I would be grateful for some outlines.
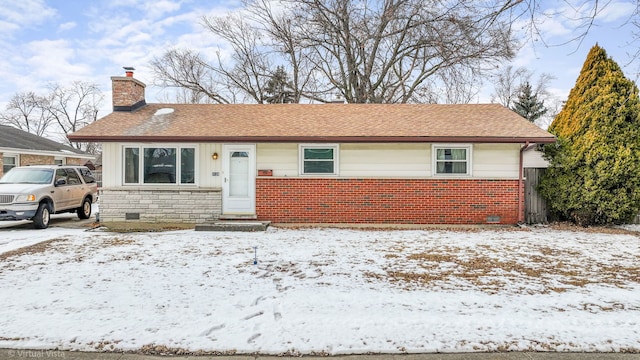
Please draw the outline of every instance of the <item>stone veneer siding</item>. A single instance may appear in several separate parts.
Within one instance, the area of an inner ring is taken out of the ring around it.
[[[484,224],[488,223],[515,224],[519,221],[518,212],[518,202],[524,198],[518,196],[518,180],[435,179],[327,179],[293,178],[265,178],[257,178],[256,189],[256,211],[258,220],[267,220],[277,223],[380,223],[403,224]],[[499,216],[499,221],[490,217]]]
[[[221,211],[221,189],[182,189],[178,190],[164,189],[102,189],[99,196],[100,202],[99,218],[101,222],[148,222],[187,223],[198,224],[219,219]],[[127,220],[127,214],[139,214],[139,219],[133,219]]]

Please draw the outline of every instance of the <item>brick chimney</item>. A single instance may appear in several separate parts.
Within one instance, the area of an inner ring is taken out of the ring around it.
[[[146,85],[133,77],[133,71],[136,70],[132,67],[124,67],[125,71],[125,76],[115,76],[111,77],[112,83],[112,97],[113,111],[133,111],[145,105],[146,105],[145,96],[145,89]]]

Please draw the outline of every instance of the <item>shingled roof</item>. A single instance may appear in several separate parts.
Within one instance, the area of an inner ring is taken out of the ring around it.
[[[554,136],[499,104],[471,104],[453,105],[431,104],[332,104],[149,104],[134,111],[116,111],[70,135],[72,141],[112,142],[119,141],[192,142],[395,142],[474,142],[519,143],[530,142],[547,143],[556,141]]]
[[[46,138],[29,133],[10,126],[0,125],[0,149],[12,149],[25,151],[54,152],[68,154],[86,155],[87,154],[70,146],[50,140]]]

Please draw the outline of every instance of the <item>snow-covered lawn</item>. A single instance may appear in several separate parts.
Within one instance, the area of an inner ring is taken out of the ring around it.
[[[271,228],[265,233],[244,233],[177,231],[157,233],[115,233],[52,228],[44,231],[0,229],[1,251],[11,250],[11,244],[41,243],[0,255],[0,348],[49,348],[106,351],[116,350],[179,353],[188,352],[290,354],[319,354],[488,351],[503,350],[578,351],[640,351],[640,237],[634,233],[595,233],[546,228],[472,231],[419,230],[389,231],[330,229],[293,229]]]

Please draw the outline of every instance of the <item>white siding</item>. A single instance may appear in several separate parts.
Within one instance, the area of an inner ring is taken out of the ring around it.
[[[431,148],[429,144],[417,144],[410,143],[406,144],[340,144],[340,177],[347,177],[426,177],[431,175],[430,157],[431,152]]]
[[[549,168],[549,162],[543,158],[541,151],[536,150],[535,146],[529,148],[523,152],[523,168]]]
[[[120,186],[122,182],[122,162],[121,143],[102,143],[102,187],[106,188]]]
[[[339,177],[426,177],[431,175],[430,159],[430,144],[339,144]],[[273,176],[299,177],[299,145],[294,143],[281,143],[277,144],[257,144],[257,170],[273,170]]]
[[[519,175],[519,153],[521,144],[474,144],[473,149],[473,169],[472,178],[495,179],[517,179]]]
[[[257,170],[273,170],[273,176],[282,177],[294,177],[299,175],[298,170],[298,144],[293,143],[263,144],[257,144],[257,155],[256,159],[257,163]]]
[[[340,144],[339,161],[340,170],[339,177],[378,178],[383,177],[426,178],[432,176],[432,167],[431,144],[419,143],[371,144]],[[473,144],[472,149],[472,177],[487,179],[518,179],[518,173],[520,144]],[[257,154],[256,158],[258,170],[273,170],[273,177],[298,177],[299,148],[297,143],[257,143]],[[222,184],[222,145],[215,143],[202,143],[197,146],[198,155],[197,164],[198,173],[197,186],[207,188],[219,188]],[[122,143],[103,143],[103,188],[122,186]],[[211,156],[216,151],[220,157],[214,161]]]
[[[217,188],[222,186],[222,149],[221,144],[213,143],[203,143],[198,145],[198,152],[199,150],[198,162],[196,165],[198,172],[198,177],[197,184],[199,187],[212,188]],[[213,160],[212,155],[217,152],[219,156],[217,160]]]

